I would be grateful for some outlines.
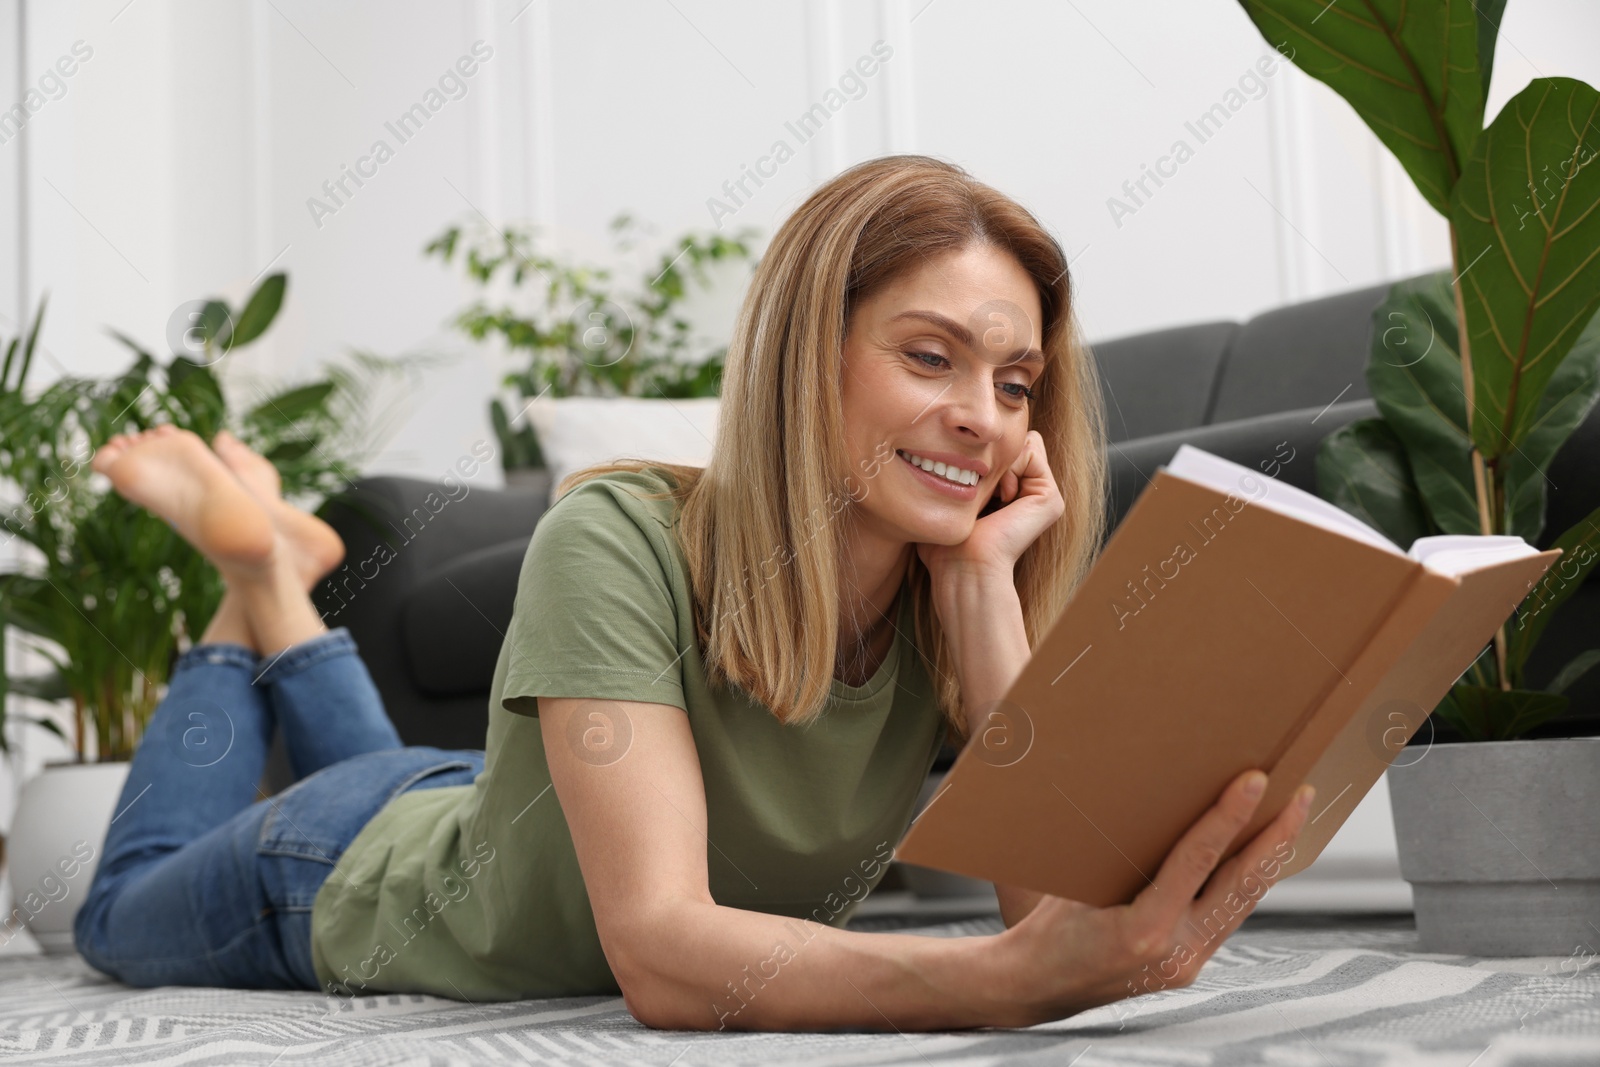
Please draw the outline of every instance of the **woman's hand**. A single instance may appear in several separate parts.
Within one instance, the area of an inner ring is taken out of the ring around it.
[[[977,520],[968,539],[956,545],[917,544],[918,555],[936,582],[947,573],[966,570],[1011,576],[1017,559],[1038,536],[1064,513],[1065,505],[1047,461],[1042,436],[1037,430],[1029,430],[1023,446],[1014,461],[1003,470],[996,488],[1003,506]]]
[[[1242,788],[1252,776],[1259,776],[1264,792],[1266,775],[1255,770],[1236,777],[1214,806],[1200,817],[1171,850],[1154,879],[1129,905],[1101,908],[1047,895],[1020,921],[996,937],[997,951],[1005,957],[1004,972],[1015,976],[1018,1003],[1029,1020],[1023,1026],[1058,1019],[1128,997],[1191,984],[1206,961],[1247,916],[1293,854],[1292,844],[1305,822],[1314,788],[1303,785],[1278,816],[1220,869],[1216,863],[1228,844],[1251,817],[1260,799]]]

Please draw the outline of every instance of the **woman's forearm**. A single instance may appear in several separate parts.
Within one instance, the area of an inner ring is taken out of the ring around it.
[[[1031,656],[1019,595],[1010,572],[967,569],[941,575],[932,586],[935,607],[955,659],[970,718],[976,708],[1002,698]]]
[[[951,938],[842,930],[808,919],[789,918],[701,902],[672,902],[630,924],[626,937],[631,949],[618,972],[631,1012],[647,1025],[667,1029],[826,1030],[846,1028],[917,1030],[1023,1025],[1040,1021],[1015,997],[1024,984],[1008,961],[1010,934]]]
[[[1031,657],[1022,610],[1011,572],[962,571],[942,577],[933,588],[935,604],[954,659],[969,726],[969,743],[990,746],[996,757],[1004,757],[1003,745],[1025,744],[1032,730],[1017,721],[1015,711],[997,706]],[[1010,927],[1030,912],[1042,895],[1038,892],[995,884],[1004,923]]]

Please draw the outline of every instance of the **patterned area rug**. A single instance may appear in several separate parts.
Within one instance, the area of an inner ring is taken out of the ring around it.
[[[0,1061],[68,1065],[173,1064],[196,1065],[443,1065],[537,1063],[668,1065],[814,1065],[899,1064],[921,1067],[1033,1062],[1056,1065],[1208,1065],[1470,1067],[1543,1064],[1600,1065],[1600,969],[1593,955],[1497,960],[1420,953],[1411,916],[1316,917],[1256,914],[1223,946],[1193,986],[1144,996],[1030,1029],[903,1033],[751,1034],[652,1031],[633,1021],[618,998],[582,998],[474,1005],[418,995],[360,997],[338,1012],[322,994],[171,987],[138,990],[109,981],[75,957],[0,956]],[[851,928],[959,937],[999,932],[1000,920],[879,916],[857,918]]]

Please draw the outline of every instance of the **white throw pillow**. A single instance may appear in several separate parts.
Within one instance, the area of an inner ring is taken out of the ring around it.
[[[623,397],[546,397],[533,401],[526,411],[550,469],[552,491],[567,474],[593,464],[626,457],[705,466],[711,456],[718,420],[720,398],[668,399]]]

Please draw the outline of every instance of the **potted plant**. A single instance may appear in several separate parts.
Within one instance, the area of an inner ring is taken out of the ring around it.
[[[1297,0],[1240,0],[1264,36],[1346,100],[1407,170],[1421,195],[1450,222],[1452,270],[1397,285],[1377,312],[1366,376],[1381,417],[1354,422],[1325,438],[1318,453],[1318,492],[1406,545],[1425,534],[1516,535],[1536,544],[1544,532],[1548,465],[1600,398],[1600,165],[1600,92],[1570,78],[1535,78],[1484,128],[1485,101],[1503,0],[1415,0],[1334,6]],[[1600,650],[1582,651],[1538,690],[1529,686],[1524,672],[1535,643],[1594,567],[1600,542],[1600,509],[1547,542],[1564,553],[1430,715],[1432,747],[1387,769],[1403,876],[1412,883],[1419,939],[1427,950],[1486,955],[1557,955],[1600,942],[1600,838],[1593,831],[1593,809],[1600,800],[1600,737],[1592,736],[1596,708],[1571,709],[1565,691],[1600,659]],[[1387,736],[1401,746],[1419,731],[1425,708]]]
[[[486,293],[457,315],[453,325],[476,340],[497,336],[525,361],[503,378],[502,386],[516,398],[514,414],[499,395],[489,401],[490,420],[499,441],[507,484],[532,486],[548,494],[551,478],[544,447],[528,414],[534,400],[552,406],[571,397],[631,397],[684,400],[717,397],[725,348],[703,350],[695,344],[680,308],[692,277],[702,288],[711,285],[705,269],[714,263],[750,260],[753,229],[731,236],[689,233],[682,236],[648,268],[633,288],[615,284],[612,270],[568,263],[535,250],[533,228],[485,226],[468,231],[453,225],[427,244],[424,251],[450,264],[459,252],[472,282],[486,290],[497,289],[494,298]],[[639,243],[636,220],[624,212],[609,224],[619,255]]]
[[[114,333],[136,356],[129,369],[108,380],[65,376],[37,391],[28,387],[44,311],[42,302],[26,339],[11,340],[0,368],[0,483],[17,496],[0,509],[0,534],[20,547],[18,564],[0,576],[0,627],[16,627],[51,668],[43,674],[21,676],[0,658],[0,745],[8,745],[5,717],[13,698],[71,701],[70,729],[64,733],[48,716],[14,715],[69,739],[74,757],[48,766],[22,785],[10,838],[10,875],[16,906],[0,927],[4,939],[24,923],[47,951],[71,950],[73,913],[87,888],[131,757],[178,653],[200,635],[221,599],[221,578],[168,524],[110,491],[88,467],[93,451],[112,436],[169,421],[209,439],[226,426],[276,464],[288,496],[317,498],[342,493],[350,468],[359,460],[360,402],[369,378],[387,368],[378,357],[360,356],[353,367],[336,367],[320,379],[273,392],[241,413],[231,412],[217,370],[266,331],[281,306],[287,280],[279,273],[264,279],[237,313],[220,300],[196,302],[169,361],[160,362],[129,338]]]

